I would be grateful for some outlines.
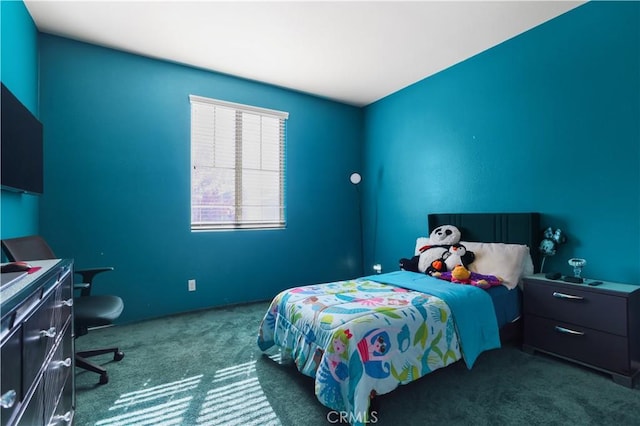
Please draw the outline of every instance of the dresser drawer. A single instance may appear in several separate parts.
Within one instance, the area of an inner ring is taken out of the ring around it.
[[[66,382],[59,399],[53,415],[48,422],[44,422],[46,426],[65,426],[73,424],[74,411],[73,408],[73,381],[69,378]]]
[[[73,367],[73,357],[71,339],[71,321],[69,317],[64,335],[59,345],[56,349],[44,373],[44,392],[45,396],[44,405],[44,415],[45,420],[52,418],[66,381],[71,381],[69,377]]]
[[[25,392],[35,380],[39,373],[38,366],[42,366],[47,355],[53,347],[58,337],[60,330],[53,327],[51,323],[55,309],[55,301],[54,294],[50,293],[46,298],[38,309],[24,322],[23,329],[23,382],[25,385]]]
[[[26,401],[26,407],[17,425],[22,426],[35,426],[44,425],[44,389],[42,380],[38,380],[36,384],[31,398]]]
[[[6,425],[13,416],[16,410],[20,405],[22,397],[21,377],[22,363],[22,339],[21,329],[18,325],[2,344],[0,355],[1,372],[0,375],[1,382],[0,395],[2,395],[3,402],[0,414],[0,421],[2,426]]]
[[[56,289],[54,294],[55,302],[55,307],[51,313],[50,323],[50,327],[53,327],[61,331],[64,325],[64,323],[71,315],[71,309],[73,302],[71,284],[71,278],[69,273],[67,270],[65,275],[63,270],[60,274],[58,280],[60,283]]]
[[[59,301],[59,305],[61,314],[62,322],[66,321],[67,318],[71,316],[73,300],[72,278],[69,270],[61,272],[61,277],[58,279],[63,282],[60,284],[59,291],[57,298]]]
[[[23,278],[20,283],[22,290],[6,298],[0,297],[2,303],[0,329],[1,345],[0,354],[2,394],[12,395],[14,390],[16,397],[13,405],[9,406],[9,399],[4,399],[0,413],[1,426],[43,426],[51,424],[68,426],[73,422],[74,408],[74,379],[73,375],[74,359],[73,318],[73,263],[69,260],[46,259],[29,262],[42,269]]]
[[[620,297],[595,291],[583,290],[576,286],[566,286],[550,284],[536,281],[526,281],[524,288],[524,312],[546,318],[569,323],[622,336],[627,336],[627,301],[626,297]]]
[[[527,314],[524,319],[525,323],[525,333],[524,337],[526,344],[540,350],[545,351],[587,364],[623,374],[630,374],[630,364],[628,338],[618,336],[589,328],[568,323]]]

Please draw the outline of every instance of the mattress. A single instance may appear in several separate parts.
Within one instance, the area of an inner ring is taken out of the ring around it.
[[[501,328],[505,325],[519,319],[521,315],[522,303],[522,293],[519,287],[517,287],[511,290],[502,285],[491,287],[485,290],[490,296],[492,300],[499,328]]]

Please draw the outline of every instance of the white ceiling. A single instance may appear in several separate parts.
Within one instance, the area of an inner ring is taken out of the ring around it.
[[[25,4],[40,31],[155,58],[159,58],[255,80],[360,106],[366,105],[517,35],[584,3],[580,1],[349,1],[253,1],[85,1],[25,0]]]

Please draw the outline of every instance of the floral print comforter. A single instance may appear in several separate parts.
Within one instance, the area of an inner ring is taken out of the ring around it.
[[[305,286],[285,290],[274,298],[259,328],[258,345],[264,351],[274,346],[280,348],[283,357],[292,359],[300,372],[315,379],[315,393],[320,402],[331,409],[348,413],[353,424],[366,423],[370,399],[373,395],[389,393],[399,385],[408,383],[460,359],[462,354],[456,325],[449,305],[440,298],[430,294],[363,278],[324,284]]]

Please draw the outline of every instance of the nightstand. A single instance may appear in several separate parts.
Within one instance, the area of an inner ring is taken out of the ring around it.
[[[610,374],[616,383],[632,388],[640,370],[640,286],[608,282],[595,286],[584,284],[567,283],[561,280],[548,280],[543,273],[524,277],[523,283],[524,332],[523,351],[530,353],[537,351],[556,356]]]

